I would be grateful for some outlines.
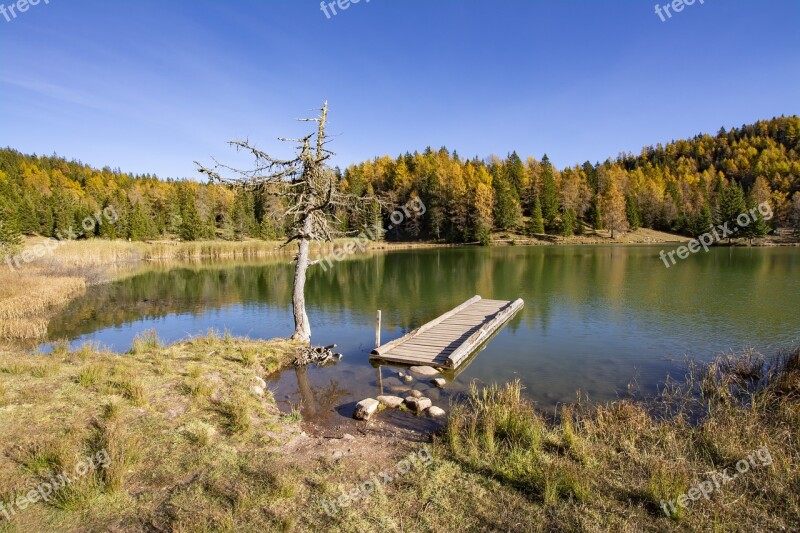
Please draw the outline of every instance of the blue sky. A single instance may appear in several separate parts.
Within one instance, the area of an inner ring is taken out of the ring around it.
[[[277,136],[298,135],[305,129],[292,119],[313,114],[325,98],[330,102],[335,163],[342,166],[372,157],[445,145],[465,156],[503,155],[514,149],[524,156],[547,154],[560,167],[589,160],[595,161],[653,144],[783,114],[800,114],[800,1],[698,0],[664,23],[654,11],[655,1],[364,0],[327,19],[318,0],[161,0],[43,0],[8,22],[0,15],[0,145],[41,154],[55,153],[91,164],[168,177],[197,177],[192,160],[238,160],[223,144],[229,139],[247,137],[265,149],[285,155],[290,147],[274,141]]]

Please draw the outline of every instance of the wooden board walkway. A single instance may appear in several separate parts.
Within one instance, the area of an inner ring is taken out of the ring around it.
[[[461,305],[401,337],[377,348],[372,351],[370,358],[389,362],[413,365],[426,365],[438,368],[455,369],[500,328],[524,305],[523,300],[507,301],[483,299],[479,296],[475,296]]]

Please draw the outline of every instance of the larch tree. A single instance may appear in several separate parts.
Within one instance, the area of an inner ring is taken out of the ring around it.
[[[615,232],[621,232],[625,231],[629,228],[626,210],[626,204],[625,197],[622,193],[616,179],[608,179],[606,190],[602,197],[601,206],[604,216],[605,225],[611,232],[611,238],[615,239]]]
[[[327,162],[334,153],[325,148],[329,141],[326,132],[328,106],[325,102],[318,117],[298,120],[317,123],[317,131],[298,139],[278,138],[282,141],[297,143],[295,157],[291,159],[277,159],[257,148],[246,140],[229,141],[229,145],[239,150],[247,152],[254,158],[254,167],[250,169],[238,169],[215,161],[214,168],[205,167],[196,162],[199,171],[208,176],[211,181],[279,197],[287,207],[282,216],[291,222],[284,246],[297,242],[292,300],[295,328],[291,339],[308,343],[311,339],[311,326],[307,315],[304,291],[309,267],[316,263],[309,260],[311,241],[330,241],[343,235],[342,222],[335,213],[341,209],[356,214],[364,214],[366,206],[373,204],[377,199],[340,192],[338,177]],[[223,177],[220,172],[230,173],[231,177]]]

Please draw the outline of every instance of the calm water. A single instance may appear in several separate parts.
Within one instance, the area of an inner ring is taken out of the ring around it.
[[[525,299],[525,307],[455,379],[451,392],[463,391],[471,381],[502,382],[519,378],[527,388],[527,394],[545,408],[575,399],[577,390],[600,402],[624,395],[630,382],[645,392],[653,392],[669,373],[680,377],[685,356],[703,360],[723,351],[753,346],[769,353],[796,345],[800,336],[800,249],[718,249],[694,255],[667,270],[657,255],[661,247],[566,247],[451,248],[389,252],[351,258],[328,271],[312,270],[306,290],[314,344],[337,344],[345,357],[336,367],[285,372],[270,385],[284,405],[303,403],[305,418],[328,422],[349,414],[353,402],[376,394],[378,370],[369,365],[368,354],[373,347],[375,310],[383,310],[383,342],[391,340],[477,294],[490,299]],[[136,332],[155,328],[162,340],[175,341],[206,333],[209,327],[255,338],[287,337],[293,330],[290,306],[292,267],[287,257],[246,264],[222,264],[151,270],[108,286],[95,288],[75,302],[51,325],[51,339],[69,338],[75,346],[91,339],[120,352],[128,349]],[[398,385],[390,367],[380,369],[386,387]],[[447,396],[435,402],[446,407]]]

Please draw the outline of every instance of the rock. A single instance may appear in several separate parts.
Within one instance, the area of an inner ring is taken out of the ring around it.
[[[435,369],[429,366],[414,366],[409,368],[409,371],[416,374],[424,376],[438,376],[439,372]]]
[[[391,376],[393,377],[383,378],[382,382],[384,386],[385,387],[400,386],[404,385],[402,381],[396,377]]]
[[[444,410],[438,407],[434,406],[431,406],[427,408],[425,412],[428,416],[433,417],[441,417],[445,415],[446,414]]]
[[[355,440],[355,437],[352,435],[348,433],[345,433],[342,438],[345,440]]]
[[[409,391],[409,396],[416,398],[421,398],[424,396],[422,392],[418,390],[413,390]]]
[[[400,370],[397,374],[397,377],[401,379],[403,379],[405,377],[405,373],[401,371]]]
[[[421,398],[417,398],[410,396],[405,399],[405,405],[411,410],[416,413],[419,413],[423,411],[432,406],[432,402],[430,399],[422,397]]]
[[[253,385],[255,386],[251,387],[251,391],[257,396],[264,396],[265,392],[264,388],[258,385]]]
[[[333,452],[332,457],[333,460],[337,460],[341,459],[344,455],[342,451],[337,450]]]
[[[440,390],[441,389],[433,388],[424,392],[424,396],[429,398],[433,401],[437,401],[441,398],[441,394]]]
[[[265,380],[262,378],[258,376],[255,376],[255,380],[257,385],[261,387],[262,389],[266,389],[267,388],[267,384]]]
[[[403,379],[406,383],[408,383],[412,382],[414,378],[413,377],[409,375],[405,375]]]
[[[408,391],[408,388],[405,386],[391,386],[389,387],[383,387],[386,389],[390,392],[395,394],[404,393]],[[402,396],[405,394],[399,394]]]
[[[432,382],[436,387],[443,388],[446,384],[447,383],[445,379],[440,377],[432,380]]]
[[[381,404],[389,408],[396,408],[400,407],[403,403],[403,399],[401,397],[388,395],[377,396],[377,401]]]
[[[352,417],[358,420],[369,420],[377,411],[380,404],[376,399],[368,398],[357,403]]]

